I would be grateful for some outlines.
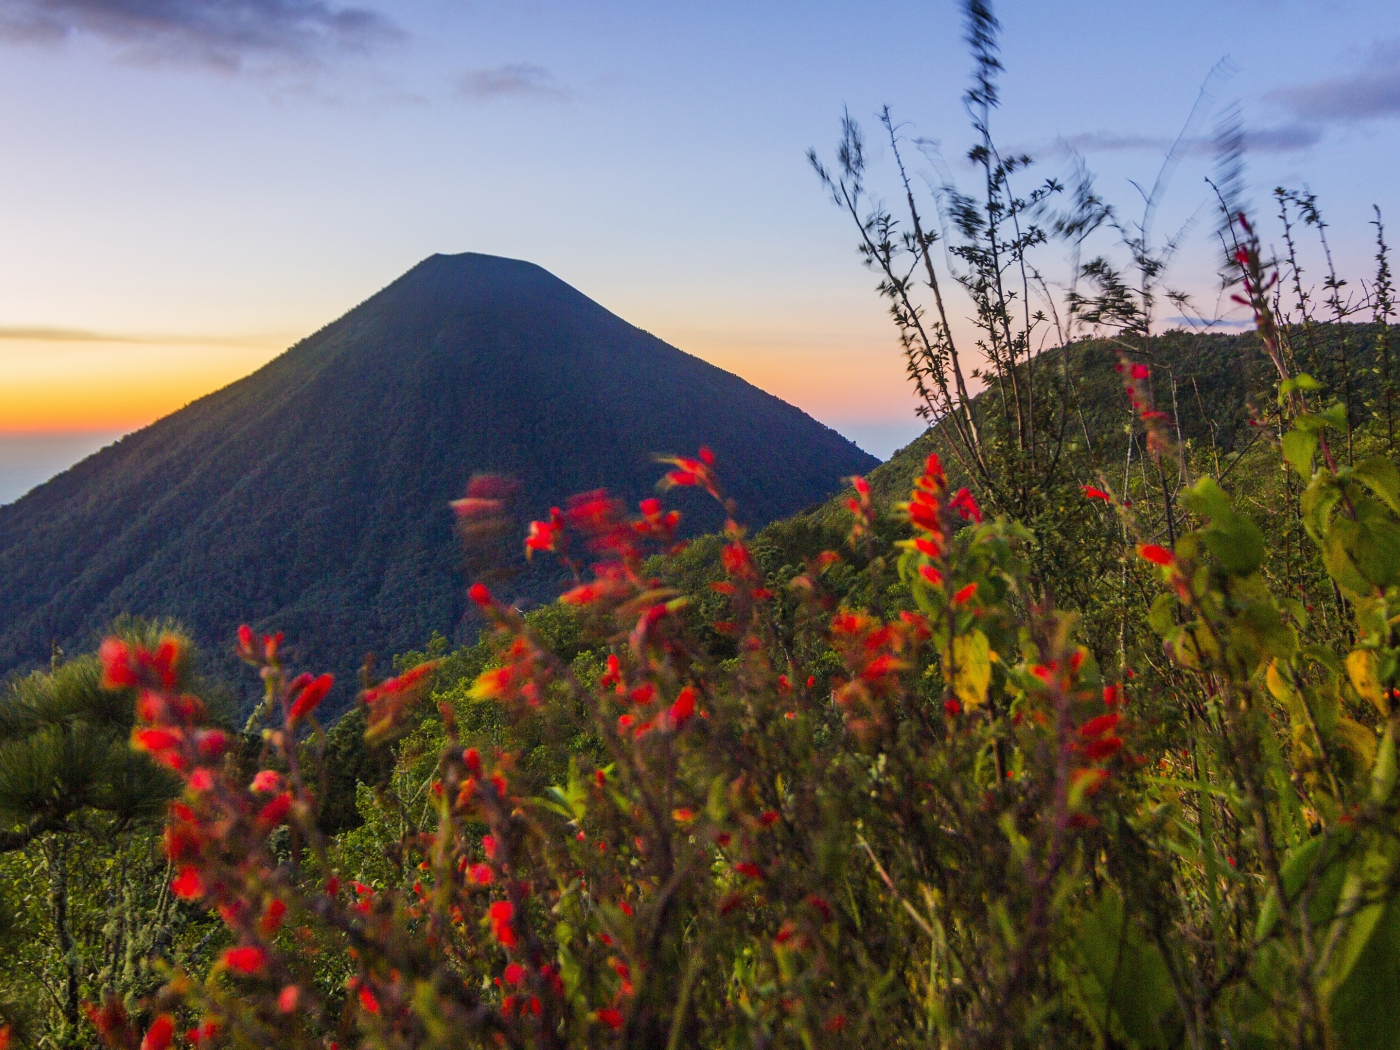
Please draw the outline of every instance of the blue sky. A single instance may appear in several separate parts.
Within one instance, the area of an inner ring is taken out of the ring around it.
[[[854,253],[852,229],[827,201],[802,155],[809,145],[829,154],[843,105],[866,124],[888,102],[910,135],[939,139],[946,164],[931,174],[969,179],[959,158],[970,140],[960,98],[969,68],[956,3],[597,3],[284,0],[1,0],[0,5],[0,231],[0,503],[96,446],[254,368],[435,252],[481,251],[535,260],[625,318],[792,401],[883,457],[917,431],[893,333]],[[1228,55],[1234,72],[1216,93],[1216,110],[1238,103],[1251,135],[1248,174],[1256,204],[1279,182],[1318,193],[1343,272],[1366,274],[1372,202],[1400,218],[1394,174],[1400,161],[1400,28],[1390,3],[1190,0],[1181,4],[1003,2],[1003,105],[993,126],[1003,147],[1032,150],[1046,174],[1063,174],[1070,142],[1098,173],[1100,189],[1131,213],[1138,181],[1149,183],[1211,68]],[[1170,278],[1215,310],[1204,149],[1179,167],[1157,225],[1165,233],[1196,217]],[[876,149],[877,185],[890,186],[882,150]]]

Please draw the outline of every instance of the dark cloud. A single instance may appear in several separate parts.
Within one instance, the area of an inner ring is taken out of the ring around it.
[[[460,77],[458,84],[458,94],[475,101],[483,101],[512,97],[528,97],[559,100],[567,99],[567,93],[559,86],[553,74],[544,67],[523,63],[469,70]]]
[[[145,63],[191,63],[236,71],[251,63],[307,65],[341,53],[363,53],[405,36],[387,17],[365,7],[335,6],[322,0],[0,0],[0,38],[15,43],[61,43],[74,37],[91,36],[121,47],[124,58]]]
[[[1353,74],[1318,80],[1307,84],[1274,90],[1268,97],[1288,108],[1297,118],[1305,121],[1349,123],[1400,115],[1400,38],[1373,44],[1362,68]]]

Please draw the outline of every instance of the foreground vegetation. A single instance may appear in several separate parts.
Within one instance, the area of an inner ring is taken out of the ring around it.
[[[899,329],[932,426],[921,440],[831,504],[750,535],[709,451],[667,461],[661,486],[708,493],[726,521],[722,533],[680,544],[678,516],[656,498],[632,510],[602,492],[586,493],[529,527],[528,555],[556,559],[574,580],[560,601],[524,615],[479,583],[468,594],[485,625],[479,643],[452,651],[441,638],[399,659],[389,680],[366,678],[357,709],[330,727],[317,719],[333,683],[286,665],[282,639],[240,629],[234,649],[261,684],[261,702],[244,713],[197,676],[199,656],[175,626],[120,622],[99,654],[66,659],[15,683],[0,710],[0,1013],[9,1042],[26,1046],[380,1048],[491,1046],[1383,1047],[1400,1045],[1400,822],[1396,746],[1400,669],[1400,470],[1396,466],[1390,272],[1378,218],[1377,273],[1357,298],[1328,270],[1318,307],[1293,232],[1326,230],[1314,200],[1279,190],[1286,254],[1270,260],[1223,178],[1225,278],[1256,324],[1231,341],[1151,335],[1163,264],[1141,224],[1122,222],[1082,181],[1058,213],[1054,183],[1018,198],[1011,184],[1026,165],[998,157],[987,128],[996,103],[996,24],[985,4],[967,3],[977,75],[967,98],[983,140],[984,197],[943,196],[960,236],[950,280],[977,307],[985,374],[965,376],[914,194],[904,224],[867,200],[861,130],[848,120],[828,188],[851,213]],[[1055,236],[1081,246],[1103,229],[1118,232],[1131,279],[1100,256],[1081,264],[1060,307],[1031,312],[1035,250]],[[505,523],[501,484],[483,477],[454,507],[465,537],[497,537]],[[1232,364],[1202,390],[1184,363],[1203,353]],[[1033,352],[1047,326],[1056,350]]]

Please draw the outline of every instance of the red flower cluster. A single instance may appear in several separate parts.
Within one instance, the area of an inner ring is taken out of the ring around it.
[[[362,693],[360,699],[367,709],[368,717],[367,740],[381,740],[400,726],[406,713],[417,701],[430,683],[431,675],[442,661],[434,660],[421,664]]]
[[[1144,424],[1149,451],[1157,455],[1171,445],[1166,425],[1171,419],[1166,413],[1152,409],[1149,385],[1151,370],[1147,365],[1140,362],[1130,362],[1122,355],[1114,367],[1121,374],[1125,374],[1124,387],[1132,406]]]
[[[660,457],[659,461],[671,465],[675,468],[667,473],[662,482],[663,487],[684,486],[696,486],[705,488],[715,499],[721,499],[716,477],[713,470],[715,459],[713,452],[707,447],[702,446],[698,453],[698,459],[675,457]]]

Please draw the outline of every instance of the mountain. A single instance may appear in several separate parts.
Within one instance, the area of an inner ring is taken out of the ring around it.
[[[1277,374],[1260,347],[1258,335],[1252,329],[1241,333],[1170,331],[1147,339],[1137,357],[1151,363],[1157,382],[1157,406],[1172,413],[1187,448],[1218,460],[1222,470],[1270,432],[1250,426],[1250,418],[1270,418],[1275,410]],[[1381,434],[1387,432],[1386,379],[1390,369],[1380,349],[1380,325],[1319,323],[1306,332],[1296,325],[1283,330],[1295,349],[1294,366],[1322,382],[1321,404],[1348,402],[1354,427],[1371,420]],[[1070,434],[1087,433],[1109,477],[1116,480],[1126,449],[1125,424],[1131,411],[1116,368],[1118,345],[1110,339],[1088,338],[1042,353],[1036,367],[1059,369],[1058,354],[1065,353],[1064,368],[1075,380]],[[945,438],[932,427],[871,472],[868,477],[876,503],[884,507],[906,498],[929,453],[941,449],[951,484],[976,486],[948,452]],[[848,520],[844,492],[805,516],[830,524]],[[985,390],[973,398],[974,414],[985,427],[997,404]],[[1392,387],[1390,414],[1400,435],[1400,391]],[[1400,326],[1389,327],[1389,346],[1400,347]]]
[[[239,622],[286,634],[292,656],[351,681],[366,652],[386,655],[421,646],[434,630],[460,640],[475,633],[449,500],[460,497],[474,473],[498,473],[517,478],[520,515],[540,517],[576,492],[605,487],[633,501],[654,494],[657,452],[689,454],[708,444],[746,522],[757,527],[825,499],[846,477],[879,462],[796,408],[628,324],[537,265],[479,254],[432,256],[377,294],[256,372],[109,446],[0,511],[0,674],[45,663],[55,642],[66,649],[89,645],[122,612],[179,619],[214,657],[215,668],[234,673],[230,641]],[[503,589],[515,598],[545,600],[553,593],[552,569],[538,563]],[[685,489],[673,498],[692,533],[718,525],[717,507]]]

